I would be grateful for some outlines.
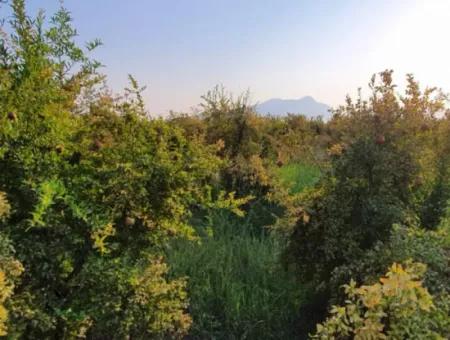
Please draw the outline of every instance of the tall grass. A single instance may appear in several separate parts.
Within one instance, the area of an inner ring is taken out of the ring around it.
[[[290,163],[277,169],[277,174],[283,183],[288,186],[291,193],[298,193],[302,191],[306,188],[313,186],[320,178],[321,173],[319,168],[315,165],[304,163]]]
[[[173,242],[167,252],[172,274],[177,277],[184,276],[188,277],[188,289],[190,300],[190,313],[194,321],[190,336],[195,339],[290,339],[297,338],[300,306],[307,301],[308,289],[299,285],[292,274],[281,265],[280,256],[284,244],[280,238],[261,226],[273,223],[271,211],[277,208],[261,202],[254,205],[243,219],[222,211],[215,212],[208,218],[196,222],[201,241],[197,243],[179,240]],[[277,169],[279,178],[290,188],[291,193],[297,193],[315,184],[321,175],[319,169],[313,165],[294,163]]]
[[[190,312],[194,321],[191,336],[196,339],[290,339],[294,337],[298,312],[305,293],[295,280],[292,274],[282,268],[279,257],[281,246],[278,238],[263,231],[257,236],[247,219],[238,218],[224,212],[213,214],[208,223],[212,235],[204,235],[200,244],[178,241],[173,244],[168,257],[174,276],[187,276],[189,280]]]

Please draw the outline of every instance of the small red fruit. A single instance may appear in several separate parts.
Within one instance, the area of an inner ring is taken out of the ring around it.
[[[10,121],[16,121],[17,119],[17,117],[15,113],[13,112],[8,112],[7,117]]]
[[[424,123],[423,123],[420,128],[422,132],[425,132],[429,130],[429,128],[428,124]]]
[[[94,151],[99,151],[102,147],[102,142],[100,140],[96,139],[96,141],[95,139],[91,148]]]
[[[61,154],[63,152],[64,148],[62,145],[57,145],[55,148],[56,153]]]
[[[382,145],[385,143],[385,136],[383,135],[378,135],[376,138],[375,142],[377,143],[375,144]]]

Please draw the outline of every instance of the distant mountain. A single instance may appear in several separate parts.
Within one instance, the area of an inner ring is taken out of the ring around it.
[[[311,96],[306,96],[299,99],[271,99],[257,105],[256,108],[257,112],[261,114],[277,116],[281,116],[285,115],[289,113],[298,114],[302,114],[308,117],[314,117],[321,116],[325,119],[329,118],[332,115],[327,111],[331,108],[328,105],[318,102]]]

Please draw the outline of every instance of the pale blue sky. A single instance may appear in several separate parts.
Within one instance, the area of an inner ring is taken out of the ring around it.
[[[186,110],[200,102],[200,96],[217,84],[221,84],[236,93],[249,89],[255,102],[275,97],[294,98],[310,95],[323,102],[333,105],[342,104],[347,93],[355,94],[357,87],[366,85],[372,73],[392,67],[400,78],[412,71],[422,83],[450,89],[450,0],[381,0],[375,1],[353,0],[316,1],[283,0],[66,0],[65,5],[72,13],[81,38],[87,40],[98,37],[106,44],[94,55],[106,65],[104,71],[109,77],[109,83],[113,89],[118,91],[126,85],[127,74],[131,73],[143,84],[149,86],[144,96],[151,112],[165,113],[170,109]],[[58,0],[28,0],[31,11],[41,7],[50,13],[58,7]]]

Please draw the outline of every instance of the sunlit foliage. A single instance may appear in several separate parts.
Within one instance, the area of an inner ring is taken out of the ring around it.
[[[322,324],[317,325],[317,333],[311,338],[324,339],[398,339],[416,338],[427,339],[446,339],[449,331],[448,322],[445,329],[440,328],[445,320],[448,309],[441,310],[433,304],[433,299],[420,280],[426,269],[424,265],[417,263],[408,263],[404,266],[394,263],[384,278],[380,278],[380,282],[372,285],[364,285],[358,288],[354,280],[344,287],[347,298],[345,305],[341,306],[332,306],[331,311],[331,316]]]

